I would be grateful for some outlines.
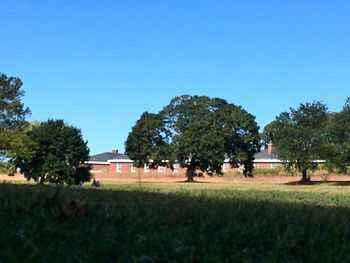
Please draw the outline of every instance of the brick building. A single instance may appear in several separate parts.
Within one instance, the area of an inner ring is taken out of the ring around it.
[[[263,150],[259,153],[255,154],[254,167],[259,168],[275,168],[280,165],[284,162],[279,159],[278,158],[274,150],[273,145],[271,143],[267,145],[267,149]]]
[[[113,150],[110,152],[106,152],[92,156],[90,158],[88,163],[91,164],[92,168],[91,173],[105,173],[128,174],[136,174],[138,171],[140,175],[141,174],[158,175],[185,174],[187,168],[181,168],[178,163],[174,165],[174,170],[172,170],[168,167],[162,166],[152,169],[146,165],[141,168],[137,168],[133,166],[133,162],[127,155],[119,153],[117,150]],[[257,168],[274,168],[282,164],[282,161],[278,159],[273,150],[272,144],[269,144],[267,149],[263,150],[255,155],[254,166]],[[229,165],[229,161],[228,159],[224,161],[223,168],[223,172],[226,173],[241,171],[239,168],[233,168]]]

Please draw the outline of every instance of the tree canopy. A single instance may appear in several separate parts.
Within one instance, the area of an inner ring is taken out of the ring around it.
[[[24,90],[21,90],[22,82],[18,77],[8,77],[4,74],[0,74],[0,172],[13,173],[14,167],[10,162],[11,158],[17,154],[22,153],[20,154],[28,153],[28,147],[31,143],[25,135],[25,131],[27,127],[27,123],[25,121],[25,117],[30,114],[29,108],[24,106],[21,100],[24,94]]]
[[[134,160],[134,164],[136,167],[140,167],[146,164],[150,164],[151,166],[155,166],[161,164],[167,156],[167,151],[168,145],[166,139],[167,139],[166,130],[164,126],[164,122],[161,115],[152,113],[144,112],[136,123],[132,130],[129,134],[125,143],[125,151],[132,160]]]
[[[328,124],[326,128],[325,134],[327,144],[323,152],[323,156],[326,161],[326,165],[330,171],[336,170],[339,172],[346,173],[348,169],[350,162],[350,98],[348,98],[342,110],[338,112],[330,114]]]
[[[28,136],[35,144],[32,149],[32,154],[28,155],[17,155],[15,159],[15,164],[21,171],[28,180],[32,179],[41,183],[48,182],[58,184],[63,184],[65,183],[69,185],[78,184],[89,181],[91,177],[90,172],[90,166],[85,164],[89,157],[89,150],[86,142],[82,139],[82,135],[80,130],[74,127],[65,124],[63,120],[48,120],[32,127],[32,130],[28,131]]]
[[[310,178],[307,170],[314,170],[317,166],[317,160],[321,160],[324,155],[324,150],[326,146],[325,134],[325,130],[327,126],[329,114],[326,105],[320,102],[314,102],[312,103],[301,104],[297,109],[290,108],[290,111],[281,113],[276,119],[265,127],[264,131],[273,143],[279,158],[283,160],[285,165],[289,168],[293,167],[302,173],[302,180],[307,182]]]
[[[131,145],[149,145],[146,147],[153,155],[149,155],[143,154],[143,158],[149,158],[152,156],[160,157],[167,160],[169,165],[179,162],[182,167],[187,167],[187,177],[190,182],[194,177],[206,173],[210,175],[214,173],[222,174],[222,165],[225,159],[228,158],[232,166],[237,167],[240,165],[244,166],[244,173],[247,177],[252,175],[253,163],[254,154],[259,151],[260,146],[258,128],[254,116],[250,114],[241,107],[229,103],[222,99],[203,96],[192,96],[184,95],[175,98],[157,114],[151,115],[158,120],[156,124],[150,127],[148,122],[141,123],[141,121],[135,125],[129,135],[126,145],[127,152],[131,158],[143,151],[137,151],[135,147],[130,147]],[[144,135],[148,132],[139,132],[143,129],[150,129],[146,138],[157,138],[160,140],[147,140],[143,142]],[[133,136],[138,132],[141,137]],[[160,152],[163,154],[154,155]],[[149,143],[155,141],[159,143]],[[140,119],[145,119],[145,116]]]

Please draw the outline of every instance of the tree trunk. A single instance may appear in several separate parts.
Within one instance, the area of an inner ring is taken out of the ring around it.
[[[189,167],[188,167],[186,172],[186,176],[187,178],[186,182],[194,182],[195,172],[193,168]]]
[[[309,179],[307,172],[307,169],[303,169],[302,172],[302,182],[309,182],[310,181],[310,177]]]
[[[45,183],[44,182],[45,176],[41,176],[39,181],[39,185],[40,183],[41,185]]]
[[[45,179],[48,175],[48,173],[47,171],[44,175],[40,176],[39,184],[44,184],[45,180]]]
[[[137,169],[137,175],[139,187],[141,188],[141,181],[140,172],[139,171],[140,167],[135,168]]]

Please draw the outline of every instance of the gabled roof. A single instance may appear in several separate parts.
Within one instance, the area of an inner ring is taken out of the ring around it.
[[[130,159],[128,156],[128,155],[116,153],[110,152],[105,152],[103,153],[91,156],[89,159],[89,162],[103,162],[107,163],[109,159],[110,160],[123,160]]]
[[[91,156],[89,160],[90,163],[95,163],[93,162],[100,163],[109,163],[112,161],[117,160],[121,160],[125,162],[125,161],[130,160],[131,163],[132,161],[128,155],[124,154],[109,152],[105,152],[103,153]],[[254,162],[258,162],[261,160],[267,161],[268,160],[274,161],[279,160],[277,156],[273,151],[271,155],[270,153],[269,155],[268,150],[262,150],[261,152],[254,155],[255,159]]]
[[[261,150],[261,152],[254,155],[255,159],[255,161],[264,160],[277,160],[278,158],[274,151],[270,154],[266,148],[265,150]]]

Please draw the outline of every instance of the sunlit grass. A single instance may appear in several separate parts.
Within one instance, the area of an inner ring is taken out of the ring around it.
[[[318,193],[341,194],[350,194],[350,184],[343,182],[317,182],[308,184],[292,183],[266,183],[260,182],[238,183],[202,183],[204,182],[192,183],[181,182],[173,183],[155,183],[151,182],[131,183],[102,182],[102,187],[105,189],[141,190],[150,191],[171,192],[175,191],[212,190],[232,190],[249,191],[253,190],[260,191],[272,191],[295,192],[313,192]]]

